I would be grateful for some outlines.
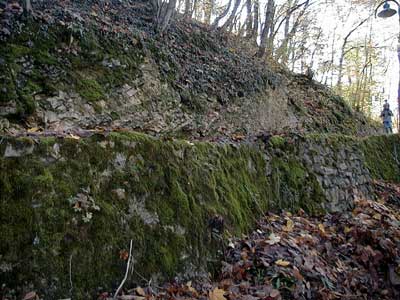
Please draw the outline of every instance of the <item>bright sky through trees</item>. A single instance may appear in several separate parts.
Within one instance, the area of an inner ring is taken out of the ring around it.
[[[393,111],[397,110],[397,85],[399,78],[399,70],[396,51],[399,28],[397,15],[385,20],[374,17],[374,11],[379,1],[369,0],[348,1],[344,0],[317,0],[311,1],[303,20],[304,24],[300,27],[292,41],[293,57],[300,47],[308,48],[300,54],[298,58],[288,62],[288,67],[297,72],[304,72],[304,66],[311,66],[316,74],[316,79],[335,88],[338,80],[338,68],[344,39],[349,32],[356,27],[349,37],[344,49],[346,54],[343,64],[343,84],[347,85],[352,79],[351,62],[348,61],[352,54],[352,49],[362,50],[364,41],[370,40],[369,46],[374,51],[370,75],[373,79],[370,87],[371,91],[368,97],[372,99],[368,109],[373,117],[378,118],[383,100],[388,98]],[[276,16],[282,15],[288,8],[304,1],[288,0],[276,0]],[[260,0],[260,29],[263,25],[267,0]],[[245,22],[246,14],[245,1],[242,1],[239,11],[241,23]],[[274,47],[279,46],[279,39],[282,40],[284,35],[284,26],[281,26]],[[216,2],[216,7],[222,8],[230,1],[226,0],[220,0]],[[305,31],[307,36],[303,41],[301,38]],[[330,66],[327,72],[325,65],[329,62]],[[357,27],[364,19],[368,19],[362,25]],[[295,15],[291,20],[292,25],[295,21]]]

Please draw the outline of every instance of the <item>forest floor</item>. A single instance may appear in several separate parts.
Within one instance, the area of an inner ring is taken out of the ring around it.
[[[268,213],[259,221],[256,229],[249,235],[231,241],[225,251],[218,279],[198,282],[180,282],[170,283],[162,287],[155,287],[149,282],[146,286],[125,290],[116,298],[125,300],[166,299],[254,300],[297,299],[399,299],[400,295],[399,259],[400,255],[400,186],[376,181],[374,184],[379,197],[378,201],[361,199],[355,202],[354,209],[346,213],[325,215],[317,217],[311,217],[300,211],[294,214],[283,212],[279,215]],[[105,292],[98,295],[98,299],[112,299],[112,293]]]

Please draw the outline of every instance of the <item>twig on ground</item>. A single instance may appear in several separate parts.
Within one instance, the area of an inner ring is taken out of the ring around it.
[[[114,295],[113,300],[116,300],[118,295],[124,284],[127,279],[129,271],[131,259],[132,245],[133,241],[131,240],[130,240],[130,246],[129,255],[128,259],[127,264],[125,275],[117,290]]]
[[[73,253],[71,253],[69,260],[69,273],[70,289],[70,295],[71,299],[73,298],[72,293],[73,293],[73,289],[72,274],[72,261]]]

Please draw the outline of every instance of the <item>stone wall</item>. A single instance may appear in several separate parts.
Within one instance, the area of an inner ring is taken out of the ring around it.
[[[363,154],[358,148],[350,143],[343,143],[338,147],[334,147],[325,144],[320,141],[308,141],[301,150],[300,154],[303,158],[303,162],[312,172],[316,174],[317,179],[323,190],[327,200],[325,206],[328,211],[342,211],[351,207],[354,199],[358,197],[371,197],[372,193],[370,184],[371,180],[370,172],[364,163]]]
[[[319,190],[323,209],[332,212],[341,211],[352,208],[354,199],[362,197],[373,198],[374,194],[371,184],[373,180],[384,180],[400,182],[400,167],[396,152],[400,153],[400,139],[398,135],[368,137],[370,138],[359,138],[337,135],[308,135],[304,136],[294,136],[285,138],[273,137],[266,149],[270,161],[276,161],[278,156],[280,161],[288,164],[287,173],[295,177],[293,163],[294,162],[304,170],[302,176],[309,179],[303,182],[312,186],[314,191]],[[274,166],[269,163],[270,177],[274,177]],[[289,190],[293,190],[293,187],[285,187]],[[288,167],[291,161],[293,166]],[[292,192],[291,197],[295,196]],[[314,185],[316,180],[318,184]]]
[[[109,287],[117,284],[124,272],[125,265],[124,254],[131,238],[134,243],[133,253],[135,270],[141,275],[134,275],[132,280],[140,280],[140,276],[157,281],[177,275],[183,277],[203,274],[208,270],[216,268],[215,260],[227,236],[245,234],[265,211],[283,208],[294,210],[302,209],[314,214],[326,211],[336,211],[351,208],[354,197],[374,197],[370,184],[372,179],[400,180],[400,174],[394,150],[400,143],[398,135],[358,139],[341,136],[309,136],[271,137],[256,145],[234,145],[151,138],[145,135],[130,133],[112,133],[81,137],[0,138],[0,283],[13,287],[33,287],[49,299],[70,298],[69,267],[71,261],[75,299],[93,298],[93,292],[99,287]]]
[[[261,214],[268,209],[268,183],[265,174],[265,164],[262,152],[251,146],[237,146],[155,139],[141,134],[113,133],[107,136],[97,135],[87,138],[64,138],[44,137],[36,139],[0,137],[0,285],[31,289],[30,285],[47,299],[73,298],[78,299],[96,299],[93,294],[99,287],[108,288],[116,286],[123,276],[126,262],[124,256],[132,238],[135,273],[132,278],[140,281],[142,276],[153,282],[175,277],[199,276],[219,267],[215,264],[217,254],[223,249],[224,237],[228,231],[232,235],[240,235],[250,229]],[[72,262],[72,279],[75,294],[70,295],[69,269]]]

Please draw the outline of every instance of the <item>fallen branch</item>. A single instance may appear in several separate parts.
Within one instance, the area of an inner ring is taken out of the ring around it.
[[[70,289],[70,295],[71,299],[73,298],[72,293],[73,293],[73,289],[72,274],[72,261],[73,253],[71,253],[69,261],[69,273]]]
[[[116,292],[114,295],[113,300],[116,300],[118,295],[124,284],[127,279],[129,271],[131,259],[132,245],[133,241],[131,239],[130,241],[130,246],[129,255],[128,259],[127,264],[125,275]]]

